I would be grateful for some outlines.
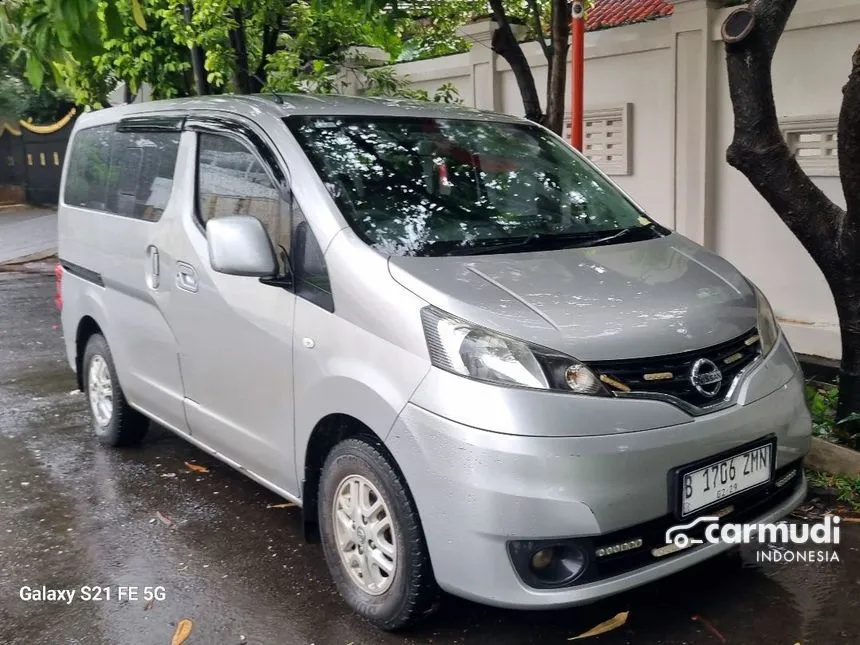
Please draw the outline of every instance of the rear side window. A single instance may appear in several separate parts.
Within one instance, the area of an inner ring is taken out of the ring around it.
[[[69,168],[64,199],[70,205],[99,210],[146,221],[157,221],[161,216],[171,194],[179,141],[179,132],[116,132],[114,124],[83,130],[76,135],[69,160]]]
[[[68,159],[69,166],[65,183],[64,201],[69,205],[98,210],[106,210],[107,187],[111,180],[111,169],[110,165],[111,143],[115,128],[113,125],[90,128],[80,131],[75,135]]]

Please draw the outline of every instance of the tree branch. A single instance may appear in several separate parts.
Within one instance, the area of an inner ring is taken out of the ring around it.
[[[516,79],[524,105],[525,115],[528,119],[537,122],[542,120],[543,114],[532,71],[525,55],[519,43],[514,35],[504,9],[502,0],[489,0],[497,28],[493,35],[492,42],[492,49],[509,63]]]
[[[844,214],[812,181],[801,168],[788,146],[780,130],[773,95],[771,65],[776,47],[797,0],[754,0],[747,9],[736,10],[724,24],[724,33],[730,93],[734,114],[734,138],[727,151],[727,161],[743,173],[800,241],[831,282],[834,277],[833,264],[839,260],[831,254],[833,240]],[[753,28],[734,42],[729,38],[738,23],[751,18],[755,20]]]
[[[554,52],[551,46],[547,43],[544,35],[540,12],[540,8],[537,0],[526,0],[531,12],[533,23],[533,27],[537,39],[548,62],[551,63]]]

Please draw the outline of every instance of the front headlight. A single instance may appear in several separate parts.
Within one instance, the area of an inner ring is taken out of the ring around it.
[[[762,292],[754,285],[752,285],[757,301],[757,327],[760,340],[762,355],[767,355],[775,345],[779,336],[779,327],[771,307],[768,301]]]
[[[551,389],[583,394],[604,395],[609,394],[594,372],[585,365],[569,356],[510,337],[499,334],[449,315],[432,307],[425,307],[422,311],[422,320],[432,364],[438,368],[474,379],[497,384],[540,389]]]

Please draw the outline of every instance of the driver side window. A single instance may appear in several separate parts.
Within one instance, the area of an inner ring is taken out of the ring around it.
[[[204,226],[209,219],[232,215],[252,216],[259,219],[267,231],[279,258],[282,274],[286,268],[286,254],[290,248],[291,232],[288,209],[281,197],[279,189],[255,154],[247,147],[232,137],[200,132],[198,142],[197,202],[197,217]]]

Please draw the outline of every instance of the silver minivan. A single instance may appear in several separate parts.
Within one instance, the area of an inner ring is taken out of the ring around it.
[[[811,427],[799,365],[762,293],[726,261],[655,222],[592,164],[550,131],[518,118],[453,106],[385,99],[275,95],[202,98],[138,104],[86,113],[77,121],[64,168],[59,220],[62,317],[68,359],[89,402],[95,436],[114,447],[140,441],[151,419],[302,507],[306,535],[319,540],[336,585],[350,607],[383,629],[404,628],[435,606],[440,591],[501,607],[539,609],[576,606],[656,580],[725,551],[729,544],[666,544],[666,530],[709,515],[733,522],[770,521],[786,516],[806,495],[802,460],[809,447]]]

